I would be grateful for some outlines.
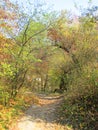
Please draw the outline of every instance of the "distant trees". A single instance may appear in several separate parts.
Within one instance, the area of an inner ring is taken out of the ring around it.
[[[77,23],[77,27],[76,25],[75,27],[73,23],[69,24],[65,18],[66,17],[60,18],[54,26],[49,29],[49,31],[48,35],[51,40],[53,44],[64,51],[65,55],[68,55],[69,59],[68,59],[63,67],[62,76],[61,81],[62,83],[62,79],[64,79],[63,84],[64,82],[63,88],[66,83],[67,80],[67,87],[72,85],[74,80],[77,80],[73,78],[77,76],[76,75],[81,78],[83,71],[87,71],[86,68],[91,66],[89,64],[93,63],[91,62],[96,62],[97,50],[96,52],[97,42],[97,31],[95,27],[93,25],[92,29],[92,33],[91,30],[88,30],[89,27],[91,28],[92,27],[88,24],[90,23],[85,23],[85,25],[83,24],[85,20],[84,19],[83,23],[81,22]],[[86,28],[86,25],[88,26],[90,26]],[[67,78],[67,79],[65,78],[66,76]],[[84,68],[85,66],[85,70]]]
[[[0,9],[1,13],[0,17],[2,21],[1,25],[0,44],[0,72],[1,90],[4,90],[9,96],[9,98],[14,98],[22,87],[28,87],[32,89],[45,91],[48,90],[53,90],[59,87],[60,90],[70,90],[70,89],[74,90],[74,86],[80,86],[78,85],[85,86],[89,87],[88,79],[91,80],[88,75],[94,72],[94,74],[96,69],[97,64],[96,60],[97,54],[97,32],[96,28],[97,26],[97,22],[89,21],[91,17],[95,17],[94,13],[98,8],[93,6],[91,10],[87,9],[76,22],[69,17],[67,12],[62,11],[61,16],[60,14],[56,15],[53,11],[51,15],[49,13],[45,13],[42,9],[42,5],[36,6],[31,14],[27,14],[21,10],[18,6],[10,2],[2,1],[2,8]],[[37,6],[40,10],[35,14]],[[39,78],[41,81],[33,80]],[[84,80],[84,76],[85,78],[87,80]],[[76,79],[78,80],[76,84]],[[81,84],[81,79],[83,80]],[[87,11],[89,14],[88,16]],[[6,9],[3,8],[6,7]],[[91,64],[94,63],[94,67],[93,64]]]
[[[42,2],[41,4],[37,3],[33,3],[34,9],[26,12],[23,11],[19,6],[14,4],[8,0],[2,0],[0,4],[1,4],[0,13],[0,21],[1,19],[0,28],[0,88],[0,103],[6,106],[9,101],[11,97],[14,99],[22,88],[28,88],[33,91],[42,91],[46,92],[48,91],[61,93],[66,91],[66,95],[72,104],[78,103],[78,107],[82,103],[84,111],[85,109],[89,118],[90,114],[91,121],[93,120],[92,115],[95,115],[96,111],[96,104],[97,100],[96,99],[98,92],[98,18],[97,20],[98,14],[98,6],[91,6],[88,8],[83,10],[82,14],[76,19],[69,16],[68,12],[63,11],[57,15],[54,11],[50,13],[43,11]],[[69,112],[69,116],[73,114],[74,109],[76,110],[78,108],[72,108]],[[92,103],[88,100],[91,99]],[[91,110],[89,107],[90,104]]]
[[[61,19],[59,18],[56,22],[48,31],[48,36],[53,46],[56,47],[64,53],[65,59],[61,63],[59,71],[59,78],[58,76],[59,81],[59,85],[57,89],[54,90],[58,92],[60,92],[59,93],[67,89],[67,91],[65,95],[65,102],[63,106],[62,107],[63,111],[62,112],[63,117],[62,118],[62,122],[66,122],[74,128],[72,129],[86,130],[90,129],[92,130],[96,126],[98,109],[97,111],[98,105],[96,104],[98,97],[98,28],[98,24],[94,17],[90,17],[86,15],[81,15],[78,22],[74,24],[74,22],[70,23],[66,20],[65,19],[65,14]]]

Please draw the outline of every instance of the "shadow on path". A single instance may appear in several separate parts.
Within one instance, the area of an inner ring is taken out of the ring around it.
[[[14,127],[9,130],[73,130],[71,129],[66,126],[61,125],[58,121],[58,111],[61,106],[61,105],[63,102],[64,97],[62,96],[48,97],[50,96],[38,96],[39,98],[39,103],[38,105],[34,104],[25,112],[25,116],[20,119]]]
[[[43,120],[45,122],[51,123],[55,123],[57,121],[57,117],[58,113],[57,113],[59,108],[61,105],[63,101],[63,96],[51,97],[45,96],[47,97],[40,97],[39,100],[39,105],[33,105],[27,110],[25,114],[27,115],[25,116],[29,116],[32,117],[31,120],[36,121]]]

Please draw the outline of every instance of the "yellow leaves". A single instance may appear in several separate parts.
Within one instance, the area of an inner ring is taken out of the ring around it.
[[[3,105],[0,104],[0,110],[4,109],[3,108]]]
[[[23,114],[23,113],[20,108],[18,104],[19,102],[12,99],[10,99],[9,104],[9,106],[7,107],[2,106],[4,105],[0,105],[0,130],[4,130],[8,129],[10,125],[11,125],[13,121],[17,119],[18,116]]]
[[[4,129],[1,123],[0,125],[0,130],[5,130],[5,127]]]
[[[80,109],[80,111],[84,109],[83,107],[80,107],[79,111]]]
[[[82,130],[84,126],[84,124],[83,123],[79,123],[81,124],[79,125]]]
[[[39,102],[37,97],[33,96],[28,96],[24,97],[24,99],[25,103],[29,104],[29,105],[33,103],[38,103]]]
[[[4,106],[0,112],[0,117],[2,122],[4,122],[9,121],[9,120],[11,117],[11,109],[7,108],[4,108]]]
[[[2,41],[4,44],[6,42],[6,38],[4,37],[2,33],[0,33],[0,46]]]

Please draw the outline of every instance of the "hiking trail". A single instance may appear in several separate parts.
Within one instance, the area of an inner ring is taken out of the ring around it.
[[[42,95],[38,96],[39,100],[39,104],[35,105],[37,104],[32,104],[29,108],[25,113],[25,114],[22,118],[17,121],[16,125],[9,129],[12,130],[70,130],[70,129],[66,127],[61,125],[62,124],[57,123],[58,117],[58,110],[61,105],[63,100],[63,96],[49,96]]]

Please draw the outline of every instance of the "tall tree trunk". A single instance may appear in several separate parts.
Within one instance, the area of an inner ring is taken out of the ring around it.
[[[44,93],[45,91],[47,86],[48,78],[48,74],[47,74],[45,79],[44,88]]]

